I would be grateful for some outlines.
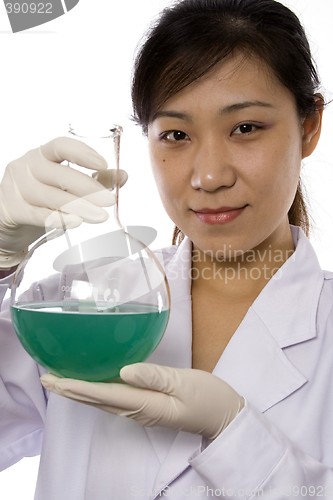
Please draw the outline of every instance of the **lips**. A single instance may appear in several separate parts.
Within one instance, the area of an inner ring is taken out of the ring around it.
[[[193,210],[194,213],[199,220],[204,223],[212,225],[221,225],[226,224],[234,220],[242,214],[246,207],[246,205],[242,207],[221,207],[214,209],[208,208],[204,208],[197,210]]]

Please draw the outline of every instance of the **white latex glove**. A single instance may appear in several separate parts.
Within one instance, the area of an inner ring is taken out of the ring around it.
[[[244,399],[221,379],[207,372],[194,369],[181,369],[145,363],[138,363],[121,368],[120,377],[127,384],[117,383],[95,383],[56,377],[50,374],[42,375],[41,381],[45,388],[58,394],[94,406],[111,413],[131,418],[144,426],[162,426],[177,430],[181,430],[198,434],[210,439],[217,437],[235,417],[244,406]]]
[[[31,150],[21,157],[11,162],[7,167],[0,185],[0,269],[10,268],[18,264],[23,258],[30,244],[52,227],[76,227],[83,221],[94,223],[105,221],[107,217],[107,213],[103,208],[114,204],[115,196],[109,189],[114,187],[115,181],[115,170],[107,170],[107,164],[104,158],[83,142],[70,138],[60,137],[36,149]],[[95,171],[92,177],[66,165],[60,165],[65,160],[74,163],[91,170]],[[120,185],[125,184],[127,177],[126,172],[121,171]],[[62,214],[61,219],[58,212]]]

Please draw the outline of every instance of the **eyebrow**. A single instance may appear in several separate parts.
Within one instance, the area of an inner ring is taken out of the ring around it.
[[[157,111],[153,116],[152,121],[156,120],[158,118],[165,117],[176,118],[182,120],[188,121],[192,121],[192,117],[186,113],[174,111],[164,111],[160,110],[162,111]]]
[[[219,110],[219,114],[228,114],[234,112],[251,107],[260,107],[269,108],[273,108],[275,107],[271,104],[266,102],[256,100],[254,101],[245,101],[237,103],[232,104],[224,107]]]
[[[245,101],[228,105],[218,110],[220,115],[228,114],[252,107],[275,108],[271,103],[255,100],[253,101]],[[166,117],[170,118],[174,118],[186,121],[192,121],[192,116],[184,112],[180,112],[171,110],[161,110],[156,112],[153,116],[152,121],[154,121],[158,118]]]

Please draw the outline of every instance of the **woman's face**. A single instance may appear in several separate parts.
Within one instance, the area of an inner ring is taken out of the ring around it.
[[[224,62],[206,77],[190,85],[168,100],[151,122],[148,129],[149,146],[153,170],[162,201],[170,218],[191,240],[197,249],[216,253],[245,252],[262,245],[279,245],[290,234],[287,213],[293,201],[299,180],[301,160],[304,155],[305,134],[304,125],[298,115],[294,97],[290,91],[279,82],[266,65],[253,58],[245,58],[240,55]]]

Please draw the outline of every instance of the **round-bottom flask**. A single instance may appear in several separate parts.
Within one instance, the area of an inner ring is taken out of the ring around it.
[[[103,381],[116,379],[122,366],[145,360],[155,349],[163,336],[169,318],[169,289],[162,265],[148,247],[157,234],[155,230],[145,226],[122,227],[118,217],[119,184],[116,180],[114,191],[116,204],[110,209],[111,214],[104,223],[92,225],[83,222],[79,227],[71,229],[61,226],[48,231],[30,249],[26,258],[17,269],[11,290],[11,311],[14,328],[22,345],[35,361],[56,375],[93,381]],[[109,165],[119,172],[119,145],[121,128],[113,125],[104,136],[89,139],[81,135],[77,138],[85,141],[101,153],[108,161]],[[61,220],[61,210],[58,214]]]

